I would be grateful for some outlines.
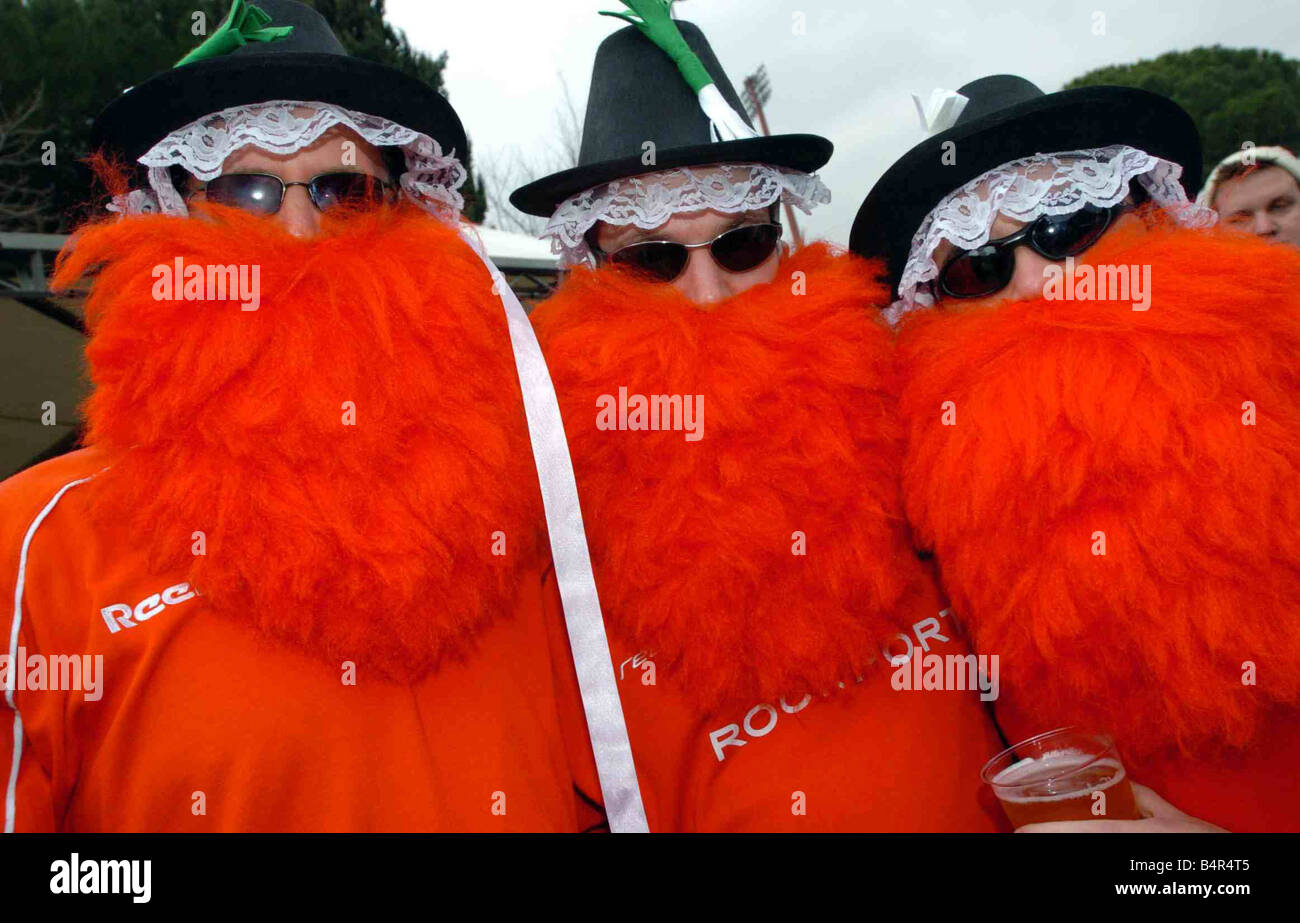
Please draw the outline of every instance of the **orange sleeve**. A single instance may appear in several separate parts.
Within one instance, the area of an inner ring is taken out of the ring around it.
[[[548,567],[543,579],[543,610],[547,625],[547,634],[563,742],[573,776],[576,806],[580,830],[587,832],[609,831],[577,679],[570,648],[562,603],[553,567]]]
[[[0,732],[0,760],[5,772],[4,828],[6,832],[55,832],[56,828],[50,777],[36,757],[33,747],[25,732],[19,712],[6,708],[2,710],[4,727]]]
[[[38,525],[74,480],[83,479],[103,466],[101,458],[91,450],[82,450],[35,465],[0,483],[0,652],[8,669],[5,679],[15,678],[13,659],[21,649],[33,654],[40,650],[31,609],[42,595],[35,574],[26,572],[22,593],[18,593],[19,571],[23,564],[23,550]],[[56,810],[53,785],[49,769],[60,755],[55,751],[61,744],[62,697],[46,692],[34,693],[16,689],[11,693],[0,690],[0,812],[3,816],[3,830],[18,832],[55,832],[63,807]]]
[[[25,611],[30,594],[24,592],[21,603],[24,608],[15,644],[11,645],[14,623],[20,618],[14,604],[23,535],[31,517],[21,505],[4,507],[6,523],[0,531],[0,600],[4,601],[0,610],[0,628],[3,632],[0,650],[4,665],[0,672],[0,789],[3,795],[3,831],[8,832],[52,832],[56,830],[50,776],[38,758],[30,736],[30,715],[27,725],[23,719],[23,708],[36,709],[49,704],[50,693],[26,693],[16,688],[10,693],[6,684],[16,685],[17,670],[26,668],[13,660],[21,651],[36,652],[37,646],[30,632],[30,613]],[[11,494],[6,490],[0,497]]]

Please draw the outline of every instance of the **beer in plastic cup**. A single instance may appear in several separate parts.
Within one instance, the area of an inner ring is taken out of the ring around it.
[[[1043,822],[1091,820],[1140,820],[1129,780],[1114,744],[1108,736],[1072,728],[1062,728],[1036,736],[1003,751],[989,761],[982,770],[982,778],[993,790],[1014,827]]]

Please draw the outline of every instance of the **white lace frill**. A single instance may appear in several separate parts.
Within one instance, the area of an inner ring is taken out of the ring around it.
[[[976,249],[989,241],[993,224],[999,213],[1016,221],[1028,223],[1043,215],[1069,214],[1089,204],[1105,208],[1121,203],[1128,194],[1130,181],[1136,178],[1154,202],[1175,216],[1183,225],[1201,227],[1213,225],[1216,219],[1213,212],[1190,203],[1180,183],[1182,166],[1123,144],[1101,148],[1043,154],[1011,161],[985,173],[950,193],[927,215],[914,236],[899,286],[899,299],[884,313],[892,323],[909,311],[932,304],[928,286],[940,273],[933,255],[944,240],[962,250]]]
[[[124,195],[115,196],[108,210],[128,214],[156,212],[181,216],[188,214],[184,198],[171,182],[169,167],[179,165],[203,182],[220,175],[224,161],[233,153],[249,145],[277,154],[290,154],[307,147],[338,124],[350,128],[371,145],[400,147],[405,155],[406,170],[400,177],[400,187],[414,203],[446,220],[456,220],[465,203],[458,190],[467,176],[454,151],[444,154],[435,139],[385,119],[322,102],[277,100],[232,107],[206,116],[170,133],[138,159],[148,169],[149,190],[135,189]]]
[[[809,214],[815,206],[830,202],[830,192],[816,175],[761,164],[745,163],[675,168],[609,182],[573,195],[559,205],[540,236],[551,239],[552,251],[560,255],[562,267],[585,262],[591,255],[584,235],[600,220],[612,225],[634,225],[643,229],[657,228],[677,214],[711,210],[727,213],[739,213],[767,207],[781,199]]]

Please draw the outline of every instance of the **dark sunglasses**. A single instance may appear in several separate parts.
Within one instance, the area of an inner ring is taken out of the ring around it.
[[[272,215],[279,211],[288,186],[305,186],[310,199],[317,209],[325,211],[340,205],[351,207],[370,207],[382,204],[388,200],[393,185],[370,174],[355,172],[331,172],[318,175],[306,182],[286,182],[274,174],[254,173],[223,174],[206,183],[201,189],[209,201],[263,215]]]
[[[775,223],[743,225],[727,230],[710,240],[701,243],[687,244],[670,241],[642,241],[630,244],[603,256],[611,263],[640,272],[659,282],[672,282],[683,273],[689,259],[690,250],[707,247],[714,262],[727,272],[740,273],[754,269],[768,259],[776,249],[781,237],[782,227]]]
[[[1109,209],[1090,205],[1066,215],[1043,215],[1019,231],[971,250],[958,251],[944,266],[938,277],[938,289],[945,295],[960,298],[976,298],[992,294],[1009,285],[1015,270],[1015,248],[1024,245],[1048,260],[1061,261],[1080,254],[1096,243],[1112,222],[1127,206],[1122,203]]]

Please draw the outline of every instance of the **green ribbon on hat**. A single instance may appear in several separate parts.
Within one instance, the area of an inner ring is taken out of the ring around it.
[[[177,62],[175,68],[201,60],[221,56],[231,52],[251,41],[266,42],[281,40],[293,32],[294,26],[269,26],[272,17],[256,5],[246,4],[244,0],[234,0],[228,16],[219,28],[203,42]]]
[[[705,87],[715,82],[699,58],[689,47],[671,16],[672,0],[620,0],[632,13],[600,11],[600,15],[619,18],[635,26],[672,59],[692,90],[698,94]]]

